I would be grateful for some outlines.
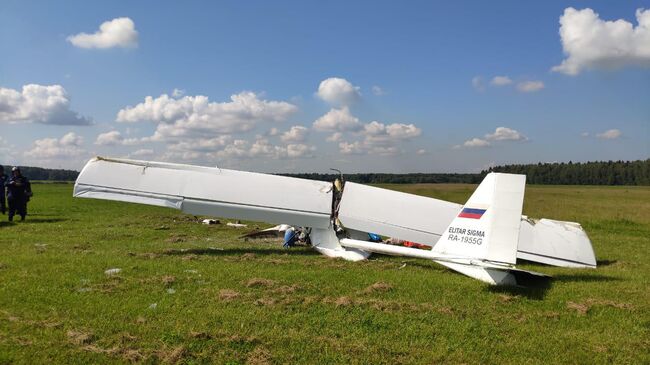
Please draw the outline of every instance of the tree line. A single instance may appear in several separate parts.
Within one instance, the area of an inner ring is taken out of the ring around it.
[[[563,163],[514,164],[495,166],[477,173],[410,173],[402,174],[380,173],[364,173],[344,174],[345,180],[365,184],[402,184],[425,183],[459,183],[478,184],[488,172],[501,172],[527,175],[527,184],[576,185],[650,185],[650,159],[633,161],[611,161],[576,163],[571,162]],[[57,181],[75,181],[80,172],[74,170],[54,169],[35,167],[21,166],[22,173],[32,180]],[[340,174],[320,173],[290,173],[277,175],[314,180],[327,181],[333,181]],[[5,165],[5,173],[10,174],[10,166]]]

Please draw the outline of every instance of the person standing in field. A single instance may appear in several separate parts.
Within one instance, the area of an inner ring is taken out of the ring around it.
[[[12,176],[5,184],[7,192],[7,200],[9,209],[8,214],[8,220],[13,222],[13,218],[16,213],[21,216],[21,221],[24,221],[27,214],[27,203],[32,195],[31,185],[28,179],[24,177],[18,167],[12,167]]]
[[[4,172],[4,168],[1,164],[0,167],[0,187],[1,191],[0,198],[0,212],[4,215],[6,211],[6,191],[5,184],[7,181],[7,176]]]

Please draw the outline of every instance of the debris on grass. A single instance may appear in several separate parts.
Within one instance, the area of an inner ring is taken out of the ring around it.
[[[166,286],[169,286],[173,284],[176,280],[177,279],[173,276],[169,275],[166,275],[161,278],[162,283]]]
[[[76,345],[84,345],[89,344],[92,342],[93,338],[93,334],[89,332],[85,332],[80,330],[70,330],[68,331],[67,332],[67,336],[70,342]]]
[[[567,301],[567,308],[572,309],[577,311],[579,315],[586,315],[589,310],[592,307],[589,304],[577,303],[569,301],[568,303]]]
[[[209,225],[216,225],[221,224],[220,220],[214,219],[204,219],[203,221],[202,219],[202,224]]]
[[[209,334],[205,332],[194,331],[190,331],[189,334],[190,337],[196,339],[210,339],[212,336]]]
[[[159,355],[163,361],[163,362],[173,364],[179,363],[185,356],[187,353],[187,349],[183,346],[179,346],[170,351],[164,351],[160,353],[159,354]]]
[[[228,289],[221,289],[219,293],[219,299],[226,302],[231,301],[239,297],[240,293],[234,290]]]
[[[157,307],[157,303],[153,303],[149,305],[148,309],[153,310],[155,310]]]
[[[196,274],[198,273],[198,270],[192,269],[186,269],[188,270],[184,270],[185,273]]]
[[[182,260],[186,261],[197,260],[198,258],[199,257],[195,254],[189,254],[182,257]]]
[[[273,293],[286,295],[287,294],[291,294],[302,289],[299,285],[295,284],[291,285],[292,286],[283,285],[271,291]]]
[[[235,228],[245,228],[248,226],[245,224],[238,223],[239,221],[236,223],[229,222],[228,221],[227,226]]]
[[[338,307],[344,307],[349,306],[353,304],[353,300],[350,298],[346,296],[344,296],[337,298],[334,302],[335,306]]]
[[[113,268],[109,269],[104,272],[107,276],[111,276],[119,274],[122,270],[121,268]]]
[[[498,300],[502,303],[508,303],[513,301],[517,299],[518,297],[519,296],[515,296],[506,294],[498,294],[497,296]]]
[[[42,253],[46,251],[48,244],[34,244],[34,245],[36,248],[37,253]]]
[[[161,226],[154,228],[154,230],[169,230],[170,228],[170,227],[165,225],[161,225]]]
[[[368,294],[378,292],[386,292],[390,291],[394,288],[391,284],[383,282],[376,282],[363,290],[361,293],[364,294]]]
[[[169,288],[165,291],[169,294],[175,294],[176,292],[176,290],[172,288]]]
[[[276,281],[268,279],[260,278],[253,278],[249,280],[248,280],[245,285],[250,288],[253,287],[270,287],[275,285]]]
[[[139,324],[143,324],[147,322],[146,318],[142,316],[138,316],[136,319],[136,323]]]
[[[267,365],[272,363],[272,359],[271,354],[268,350],[260,346],[258,346],[252,351],[247,355],[246,364],[249,365]]]

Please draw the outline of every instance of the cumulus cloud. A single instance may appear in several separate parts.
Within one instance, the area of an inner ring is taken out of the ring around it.
[[[39,160],[51,160],[75,157],[85,154],[87,152],[82,148],[83,138],[73,132],[69,132],[59,139],[53,138],[47,138],[36,140],[29,151],[25,152],[25,156]]]
[[[21,91],[8,88],[0,88],[0,122],[16,123],[23,122],[31,122],[56,125],[87,125],[91,124],[91,120],[78,114],[70,109],[70,101],[64,88],[60,85],[48,85],[29,84],[23,86]]]
[[[505,127],[497,127],[494,133],[484,135],[486,139],[492,141],[526,141],[528,137],[526,137],[516,130]]]
[[[95,48],[103,49],[117,47],[130,48],[134,48],[138,46],[138,32],[136,31],[134,22],[129,17],[121,17],[105,22],[100,25],[99,30],[92,34],[81,33],[67,37],[67,41],[77,47],[86,49]]]
[[[493,133],[488,133],[482,138],[475,137],[470,139],[466,141],[461,145],[454,146],[454,148],[459,148],[463,147],[472,148],[480,148],[492,146],[492,142],[503,141],[526,141],[529,139],[519,132],[513,129],[506,127],[497,127]]]
[[[122,144],[123,138],[119,131],[110,131],[108,132],[99,134],[96,139],[95,144],[97,145],[112,146]]]
[[[256,139],[252,144],[248,141],[239,139],[228,145],[222,150],[215,153],[216,157],[224,159],[241,159],[260,158],[283,159],[289,159],[308,158],[313,157],[313,153],[316,149],[315,147],[297,143],[284,146],[277,146],[272,144],[266,139]]]
[[[596,137],[602,139],[616,139],[620,137],[621,137],[622,133],[620,130],[616,129],[610,129],[608,130],[598,134],[596,134]]]
[[[478,138],[472,138],[472,139],[465,141],[463,144],[464,147],[472,148],[481,147],[489,147],[491,143],[486,140]]]
[[[343,106],[347,106],[357,101],[361,98],[360,88],[355,86],[345,79],[341,78],[333,77],[323,80],[320,84],[316,95],[323,100],[332,105]]]
[[[149,156],[153,155],[154,153],[153,149],[138,149],[130,154],[130,156],[136,157],[140,157]]]
[[[623,19],[612,21],[607,21],[600,19],[599,15],[589,8],[578,10],[568,7],[560,18],[560,27],[559,32],[564,52],[567,57],[559,65],[552,68],[553,71],[559,72],[569,75],[576,75],[586,69],[616,69],[628,66],[635,66],[650,67],[650,10],[637,9],[636,14],[637,26]]]
[[[297,111],[297,106],[286,102],[261,100],[254,92],[243,92],[231,96],[231,100],[227,102],[210,102],[207,96],[186,96],[176,99],[164,94],[156,98],[149,96],[145,98],[144,102],[132,107],[130,106],[119,111],[117,115],[117,122],[128,123],[148,121],[158,124],[155,133],[149,140],[154,141],[166,141],[187,138],[206,138],[226,134],[248,132],[262,122],[279,122],[286,121],[288,117]]]
[[[545,87],[544,83],[541,81],[524,81],[517,84],[517,88],[520,92],[524,92],[528,93],[531,92],[535,92],[541,90]]]
[[[343,136],[344,135],[340,132],[336,132],[327,137],[326,140],[328,142],[338,142],[342,140]]]
[[[512,80],[507,76],[494,76],[490,82],[490,83],[495,86],[503,86],[512,84]]]
[[[294,126],[280,136],[281,140],[286,143],[293,142],[303,142],[306,140],[309,133],[309,129],[303,126]]]
[[[349,131],[357,131],[363,128],[363,125],[358,121],[360,120],[352,115],[348,107],[344,107],[340,109],[334,108],[324,115],[316,120],[313,124],[313,128],[318,131],[344,132]]]

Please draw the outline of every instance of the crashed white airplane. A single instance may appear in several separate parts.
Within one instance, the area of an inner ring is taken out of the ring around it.
[[[75,183],[74,196],[147,204],[178,209],[189,214],[234,218],[305,227],[313,248],[324,255],[355,261],[365,259],[374,253],[430,259],[453,270],[485,282],[498,285],[521,285],[546,275],[514,268],[518,259],[565,267],[596,267],[596,260],[589,238],[578,223],[556,221],[547,219],[532,220],[522,215],[525,184],[525,175],[489,173],[465,205],[348,182],[323,182],[264,174],[187,165],[95,157],[87,163]],[[431,251],[368,241],[368,232],[432,246]]]

